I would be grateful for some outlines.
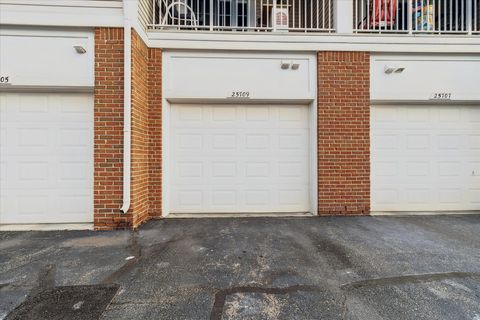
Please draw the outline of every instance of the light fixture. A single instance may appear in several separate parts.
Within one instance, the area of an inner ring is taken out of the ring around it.
[[[75,45],[73,46],[76,51],[78,54],[82,54],[86,53],[86,50],[84,46],[82,45]]]
[[[289,69],[291,64],[288,62],[286,62],[282,61],[281,64],[281,69],[284,70],[285,70]]]
[[[386,65],[384,69],[384,71],[386,74],[390,74],[394,72],[395,71],[395,67],[394,66],[390,66]]]
[[[399,67],[390,65],[386,65],[384,69],[384,72],[387,74],[398,73],[402,73],[405,69],[405,67]]]
[[[291,68],[293,70],[298,70],[300,66],[300,64],[298,63],[292,63]]]

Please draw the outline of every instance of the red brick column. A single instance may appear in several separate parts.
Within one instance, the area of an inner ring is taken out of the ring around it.
[[[150,217],[161,217],[162,149],[162,89],[161,85],[162,73],[162,50],[155,48],[149,49],[138,34],[132,29],[132,191],[132,199],[131,208],[133,216],[132,226],[135,228],[150,218]]]
[[[133,216],[132,226],[135,228],[148,219],[149,202],[148,197],[149,163],[149,109],[148,102],[149,96],[148,77],[149,55],[149,49],[137,33],[132,29],[132,153],[131,164],[132,168],[131,177],[131,209]]]
[[[149,76],[148,80],[149,94],[149,155],[149,205],[150,203],[149,214],[152,217],[160,217],[162,210],[162,50],[157,48],[151,48],[149,52]]]
[[[132,96],[131,105],[132,109],[131,192],[131,206],[127,215],[120,212],[123,199],[123,127],[124,105],[123,101],[124,57],[123,28],[96,28],[95,33],[95,125],[94,178],[94,227],[99,230],[130,228],[136,228],[151,217],[161,217],[161,207],[162,151],[161,136],[162,89],[161,85],[162,67],[162,49],[149,49],[136,32],[132,30]]]
[[[130,227],[131,215],[119,213],[122,204],[123,184],[123,116],[124,107],[123,102],[124,68],[124,61],[123,28],[96,28],[95,33],[95,82],[94,105],[94,226],[97,230],[107,229],[125,228]]]
[[[318,52],[318,210],[320,215],[369,214],[370,210],[370,99],[369,93],[370,77],[370,56],[368,52]]]

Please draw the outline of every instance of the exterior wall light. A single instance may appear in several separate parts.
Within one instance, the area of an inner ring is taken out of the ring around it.
[[[74,45],[74,48],[78,54],[85,54],[86,52],[86,50],[84,46],[80,45]]]
[[[286,62],[282,61],[281,64],[281,69],[284,70],[285,70],[289,69],[291,64],[288,62]]]
[[[390,74],[394,72],[395,71],[395,67],[391,66],[385,66],[384,71],[386,74]]]
[[[387,74],[398,73],[402,73],[405,69],[405,67],[401,67],[393,66],[386,65],[384,69],[384,72]]]

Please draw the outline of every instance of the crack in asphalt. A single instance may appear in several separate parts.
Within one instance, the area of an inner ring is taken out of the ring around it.
[[[341,285],[340,288],[343,290],[347,290],[356,289],[364,287],[378,286],[391,285],[396,285],[408,283],[422,283],[445,280],[455,278],[480,278],[480,273],[472,272],[448,272],[446,273],[441,273],[421,274],[409,275],[390,277],[367,279],[353,282]]]
[[[346,291],[365,287],[389,285],[398,285],[408,283],[424,283],[449,279],[470,278],[480,278],[480,273],[472,272],[448,272],[444,273],[420,274],[379,278],[367,279],[353,282],[341,285],[339,288],[344,291],[342,304],[342,319],[346,319],[348,312],[348,299]],[[250,293],[273,294],[285,294],[302,291],[313,292],[322,291],[321,287],[313,285],[295,285],[291,286],[278,288],[272,287],[244,286],[230,287],[230,288],[218,290],[215,295],[214,302],[210,315],[210,320],[221,320],[223,315],[223,310],[226,302],[227,296],[238,293]]]

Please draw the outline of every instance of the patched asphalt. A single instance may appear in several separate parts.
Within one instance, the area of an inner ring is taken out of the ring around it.
[[[296,218],[168,219],[147,222],[138,232],[127,231],[102,232],[82,231],[26,232],[0,232],[0,319],[263,319],[465,319],[480,320],[480,215],[459,215],[453,216],[370,217]]]

